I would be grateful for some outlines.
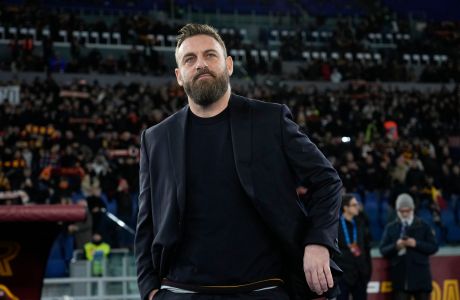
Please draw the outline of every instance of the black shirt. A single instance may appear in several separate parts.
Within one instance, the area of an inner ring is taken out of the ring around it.
[[[277,244],[255,209],[240,183],[235,166],[231,136],[228,108],[216,116],[208,118],[199,118],[189,111],[186,147],[186,208],[183,229],[182,241],[173,257],[167,278],[177,282],[195,284],[235,284],[246,283],[269,278],[280,277],[281,269],[281,257]]]

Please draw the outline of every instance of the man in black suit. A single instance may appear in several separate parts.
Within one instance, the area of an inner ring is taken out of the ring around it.
[[[180,29],[175,53],[177,65],[175,72],[178,83],[183,87],[188,97],[188,105],[161,123],[144,131],[141,136],[140,180],[139,211],[135,247],[139,287],[142,299],[267,299],[304,299],[309,296],[307,284],[317,297],[334,287],[330,254],[337,251],[338,212],[340,205],[341,180],[330,163],[310,140],[298,130],[287,107],[244,98],[231,93],[229,78],[233,71],[233,59],[227,55],[225,45],[215,29],[207,25],[189,24]],[[308,189],[306,200],[301,202],[296,192],[298,185]]]

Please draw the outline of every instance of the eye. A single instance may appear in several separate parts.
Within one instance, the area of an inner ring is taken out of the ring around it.
[[[195,58],[193,56],[189,56],[185,58],[184,61],[185,64],[192,64]]]

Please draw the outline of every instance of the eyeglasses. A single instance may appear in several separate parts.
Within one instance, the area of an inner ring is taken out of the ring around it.
[[[409,208],[405,208],[403,209],[399,209],[398,212],[403,213],[409,213],[413,211],[413,209]]]

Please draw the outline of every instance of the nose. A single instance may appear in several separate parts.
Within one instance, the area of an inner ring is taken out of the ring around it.
[[[208,65],[203,57],[198,57],[196,65],[196,69],[198,70],[203,68],[207,68],[208,66]]]

